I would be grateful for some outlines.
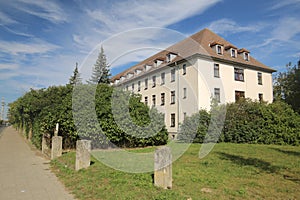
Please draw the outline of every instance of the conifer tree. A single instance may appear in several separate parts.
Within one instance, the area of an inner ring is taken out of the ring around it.
[[[78,64],[76,61],[76,66],[73,72],[73,75],[70,77],[69,82],[70,85],[77,85],[82,83],[82,78],[81,80],[80,74],[78,70]]]
[[[106,55],[105,55],[103,47],[101,45],[101,50],[99,54],[95,64],[94,65],[92,74],[90,80],[86,81],[91,84],[96,84],[103,83],[108,84],[110,83],[110,79],[109,77],[111,76],[109,66],[107,63]]]

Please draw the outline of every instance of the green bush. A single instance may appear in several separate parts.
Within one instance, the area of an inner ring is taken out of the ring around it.
[[[269,104],[266,103],[254,102],[248,99],[244,99],[236,103],[230,103],[226,105],[226,116],[223,127],[223,130],[221,131],[213,127],[210,130],[215,130],[222,133],[219,138],[219,142],[246,143],[278,144],[300,145],[300,116],[287,104],[279,101]],[[201,110],[200,112],[186,119],[181,126],[181,131],[178,137],[180,141],[188,142],[190,141],[202,143],[206,134],[210,136],[209,126],[211,126],[223,120],[218,120],[218,116],[211,117],[212,113]],[[223,105],[215,107],[219,110]],[[205,142],[215,141],[206,139]],[[221,111],[219,115],[223,115]]]

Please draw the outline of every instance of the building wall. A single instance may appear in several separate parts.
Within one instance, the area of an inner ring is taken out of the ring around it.
[[[272,102],[273,96],[272,81],[272,77],[271,73],[264,72],[220,62],[212,60],[197,58],[193,58],[188,61],[177,63],[173,67],[167,66],[152,70],[145,74],[134,77],[122,84],[125,89],[127,85],[129,91],[132,91],[132,83],[134,83],[134,88],[133,92],[142,94],[142,101],[145,102],[145,97],[148,97],[148,106],[153,106],[153,95],[155,95],[155,107],[161,112],[165,114],[165,123],[167,128],[170,133],[176,133],[178,129],[178,122],[180,123],[184,121],[184,116],[190,116],[195,113],[200,109],[204,109],[209,110],[211,105],[212,98],[215,97],[215,88],[219,89],[220,93],[220,103],[235,102],[235,91],[245,91],[245,98],[250,98],[254,100],[258,100],[258,94],[261,93],[265,101]],[[244,81],[235,81],[234,68],[237,67],[244,69]],[[214,77],[214,64],[219,64],[219,77]],[[257,72],[262,72],[262,85],[258,84]],[[171,105],[171,91],[175,91],[175,103]],[[175,126],[171,127],[171,114],[175,114]],[[175,68],[175,81],[171,81],[171,70]],[[161,106],[161,93],[165,93],[165,104]],[[165,72],[165,83],[162,85],[161,74]],[[156,85],[153,87],[152,77],[156,75]],[[148,79],[148,88],[145,90],[145,79]],[[186,65],[186,74],[183,73],[183,65]],[[140,90],[138,92],[138,81],[141,81]],[[184,98],[184,87],[186,91],[186,95]]]

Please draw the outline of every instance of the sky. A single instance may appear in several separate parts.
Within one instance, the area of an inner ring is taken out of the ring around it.
[[[249,1],[229,0],[153,0],[149,1],[145,0],[101,0],[97,1],[85,0],[52,1],[40,0],[0,0],[0,98],[4,98],[6,103],[12,102],[31,89],[45,88],[52,85],[63,85],[67,83],[74,70],[77,61],[82,78],[88,78],[100,49],[103,45],[113,76],[131,65],[144,59],[180,40],[205,28],[210,29],[238,47],[250,50],[251,55],[266,65],[280,71],[285,70],[285,65],[289,62],[296,63],[300,58],[300,0],[253,0]]]

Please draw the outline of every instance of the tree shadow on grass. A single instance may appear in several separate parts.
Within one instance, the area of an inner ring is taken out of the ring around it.
[[[224,159],[229,160],[238,165],[243,166],[252,166],[264,171],[268,173],[273,173],[277,172],[280,168],[281,167],[274,166],[270,163],[260,159],[256,158],[246,158],[242,156],[229,154],[228,153],[218,152],[218,153],[222,159]]]
[[[272,147],[272,148],[270,149],[275,150],[279,152],[284,153],[288,155],[297,156],[295,157],[300,157],[300,152],[293,151],[289,150],[285,150],[277,148]]]

